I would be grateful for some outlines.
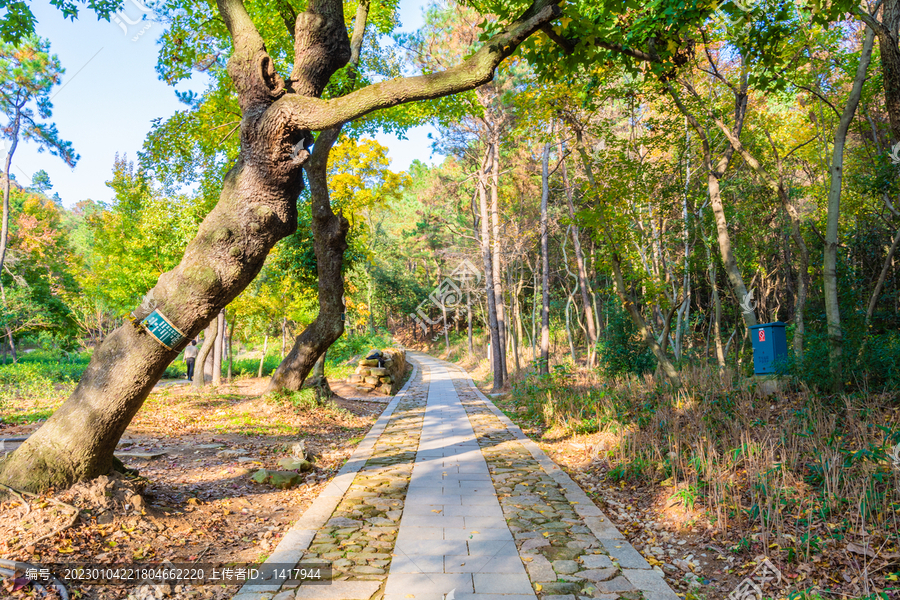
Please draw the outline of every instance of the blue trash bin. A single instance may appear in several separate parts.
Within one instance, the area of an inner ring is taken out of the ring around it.
[[[787,349],[785,323],[779,321],[749,327],[750,331],[754,358],[754,370],[757,375],[773,374],[777,372],[776,366],[778,362],[784,360],[787,356]]]

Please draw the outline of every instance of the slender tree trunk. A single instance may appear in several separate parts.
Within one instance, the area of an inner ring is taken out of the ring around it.
[[[687,163],[685,169],[685,184],[682,196],[683,242],[684,251],[683,266],[684,271],[683,278],[683,292],[685,300],[677,315],[674,351],[677,360],[682,358],[684,349],[683,345],[684,331],[690,327],[691,289],[690,256],[691,256],[689,211],[688,210],[688,197],[690,186],[691,169],[690,152],[691,147],[690,130],[687,118],[685,118],[685,129],[686,155]]]
[[[681,112],[688,120],[700,140],[703,151],[703,162],[707,175],[707,187],[717,232],[717,241],[725,271],[732,289],[738,301],[748,306],[751,298],[742,277],[734,254],[721,195],[720,180],[727,170],[734,152],[739,147],[736,143],[739,139],[747,107],[746,80],[745,74],[735,102],[735,114],[736,120],[733,128],[729,129],[717,122],[731,142],[714,165],[711,145],[705,128],[681,100],[673,87],[667,85],[667,90]],[[741,315],[748,328],[757,324],[754,311],[741,310]]]
[[[17,357],[12,328],[7,325],[5,328],[11,354],[13,364],[17,363]],[[5,311],[6,303],[5,288],[0,280],[0,297]]]
[[[443,330],[444,337],[445,341],[445,348],[449,359],[450,348],[449,335],[449,329],[447,317],[447,313],[446,306],[442,300],[440,303],[442,316]],[[443,280],[441,269],[439,269],[438,274],[438,282]]]
[[[499,336],[500,362],[503,386],[508,381],[507,339],[507,318],[504,299],[502,281],[502,274],[503,268],[501,256],[500,219],[499,208],[499,172],[500,168],[499,151],[499,132],[495,132],[491,144],[492,149],[491,168],[492,174],[491,197],[492,255],[493,280]]]
[[[471,293],[467,291],[466,296],[467,322],[467,343],[468,353],[470,356],[474,355],[473,336],[473,321],[472,312]]]
[[[837,269],[837,250],[839,242],[839,231],[840,205],[843,175],[844,150],[848,131],[859,102],[866,76],[874,43],[874,32],[867,27],[859,64],[851,91],[842,113],[838,127],[834,135],[833,153],[830,169],[830,185],[827,206],[827,221],[825,237],[823,280],[825,308],[830,350],[830,365],[833,389],[838,392],[843,388],[842,357],[843,339],[840,318]]]
[[[268,338],[268,333],[264,337],[264,344],[262,354],[259,365],[258,372],[258,376],[259,378],[263,377],[265,358],[266,358]]]
[[[717,269],[707,249],[708,257],[708,269],[712,292],[713,315],[713,334],[715,346],[717,363],[720,369],[724,369],[726,365],[725,360],[725,354],[722,342],[721,331],[721,302],[717,282]]]
[[[225,325],[224,310],[217,315],[216,322],[216,341],[214,345],[213,354],[212,385],[217,386],[221,385],[221,378],[225,339]]]
[[[538,278],[539,268],[538,261],[535,261],[535,266],[533,270],[533,286],[531,332],[532,360],[537,360],[537,311],[539,292]]]
[[[634,300],[627,294],[619,256],[616,252],[611,252],[610,258],[616,283],[616,290],[620,300],[632,319],[644,344],[649,348],[657,360],[658,367],[673,386],[680,387],[681,381],[679,374],[661,346],[657,341],[643,317]],[[669,316],[669,323],[672,315],[670,311]],[[664,331],[667,332],[668,327],[664,327]]]
[[[549,233],[548,208],[549,192],[549,166],[550,144],[548,140],[544,146],[542,156],[542,186],[540,228],[542,275],[541,344],[541,357],[540,372],[544,374],[549,374],[550,342],[549,313],[549,247],[548,243]]]
[[[573,189],[568,178],[566,162],[562,160],[561,171],[569,215],[572,222],[571,234],[573,242],[578,282],[581,295],[588,340],[587,362],[589,367],[593,367],[597,337],[597,333],[591,300],[583,251],[581,245],[579,228],[576,223],[575,209],[573,199]],[[562,141],[558,140],[560,156],[562,156]]]
[[[795,357],[798,363],[802,363],[804,356],[805,322],[805,307],[807,296],[807,282],[809,267],[809,250],[805,243],[800,227],[799,215],[790,214],[792,231],[791,235],[793,240],[798,247],[800,255],[800,262],[797,280],[794,317],[795,325],[793,344]]]
[[[495,289],[493,278],[493,263],[491,251],[487,191],[487,177],[483,166],[478,175],[478,189],[480,212],[480,241],[484,266],[486,297],[487,301],[489,334],[493,380],[492,391],[496,392],[502,389],[504,383],[503,376],[499,326],[497,315]],[[485,163],[489,163],[491,151],[490,147],[485,158]]]
[[[900,230],[899,228],[886,255],[881,272],[874,288],[867,307],[865,322],[867,332],[871,325],[872,318],[880,295],[895,254],[900,243]]]
[[[192,382],[192,387],[200,389],[206,385],[206,370],[207,360],[211,353],[214,352],[215,342],[218,336],[218,324],[216,319],[213,319],[206,329],[203,343],[199,351],[195,364],[195,376]]]
[[[9,226],[10,214],[10,203],[11,183],[10,174],[13,157],[17,147],[21,120],[21,114],[17,108],[10,132],[12,143],[10,148],[5,157],[3,185],[3,204],[2,225],[0,225],[0,274],[2,274],[8,245]]]
[[[506,273],[507,277],[507,288],[510,294],[510,310],[508,324],[509,336],[511,343],[511,351],[514,357],[516,373],[519,373],[521,369],[519,354],[519,349],[520,339],[516,330],[516,323],[521,323],[518,312],[518,292],[517,288],[513,286],[511,278],[511,268],[507,265]]]
[[[711,206],[714,216],[717,232],[717,240],[726,274],[737,299],[741,301],[749,301],[750,295],[743,280],[732,249],[731,239],[724,210],[719,183],[719,176],[713,172],[708,172],[708,188]],[[755,313],[751,311],[742,310],[741,313],[744,321],[748,328],[757,324]]]
[[[228,348],[227,346],[228,357],[227,380],[229,383],[233,381],[233,337],[236,317],[233,313],[229,325],[229,329],[227,338]]]

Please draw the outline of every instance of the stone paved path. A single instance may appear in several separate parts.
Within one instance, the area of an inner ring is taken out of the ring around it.
[[[335,480],[287,535],[267,563],[325,562],[333,565],[334,579],[330,585],[300,585],[274,577],[268,586],[245,586],[234,600],[554,600],[618,600],[679,600],[662,578],[625,539],[581,489],[474,386],[468,376],[454,365],[420,353],[409,352],[409,359],[418,367],[408,383],[395,398]]]

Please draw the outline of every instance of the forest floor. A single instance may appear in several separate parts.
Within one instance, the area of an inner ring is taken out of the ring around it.
[[[544,427],[522,417],[508,394],[493,401],[562,468],[574,479],[633,545],[651,564],[663,568],[667,582],[677,591],[695,597],[724,598],[737,588],[743,579],[758,566],[752,559],[745,559],[725,550],[741,537],[737,532],[730,532],[734,539],[720,531],[717,536],[706,523],[701,510],[687,510],[678,500],[671,497],[673,490],[661,487],[653,481],[613,483],[607,480],[608,465],[597,457],[597,448],[602,445],[601,434],[574,434]],[[696,573],[698,585],[690,586],[684,577],[689,573]]]
[[[900,562],[900,551],[887,541],[876,547],[860,540],[869,539],[870,533],[855,537],[851,532],[835,543],[824,543],[805,560],[784,560],[784,549],[772,542],[767,551],[772,560],[763,558],[757,530],[741,522],[718,528],[712,525],[702,497],[690,508],[669,481],[661,483],[657,478],[632,478],[628,480],[614,480],[610,475],[611,466],[604,456],[609,443],[606,433],[576,433],[560,427],[548,427],[524,415],[524,410],[509,393],[492,399],[556,463],[574,479],[650,564],[662,568],[668,583],[687,599],[724,599],[749,579],[756,580],[767,573],[776,578],[773,598],[874,598],[876,593],[887,593],[881,598],[898,598],[892,573]],[[895,530],[886,533],[888,538],[897,536]],[[894,529],[890,523],[885,523],[886,530]]]
[[[337,472],[383,410],[384,399],[359,400],[366,395],[336,381],[333,390],[355,399],[338,398],[326,408],[306,408],[262,394],[269,379],[251,378],[195,393],[188,385],[165,385],[152,393],[126,431],[117,452],[128,467],[139,470],[139,477],[104,477],[62,492],[0,503],[0,557],[39,565],[87,563],[98,566],[155,561],[210,564],[245,563],[264,560],[286,531]],[[277,461],[290,455],[292,445],[302,439],[315,458],[314,467],[299,486],[284,491],[252,482],[249,477],[257,468],[278,469]],[[122,599],[131,591],[135,598],[149,596],[134,589],[86,585],[70,589],[71,598]],[[204,586],[172,591],[177,598],[224,598],[235,592],[238,586]],[[25,436],[39,427],[40,422],[11,426],[0,423],[0,437]],[[13,591],[17,584],[8,579],[0,592],[0,598],[31,598],[29,588]],[[56,408],[35,405],[18,409],[40,413]],[[79,517],[73,521],[74,512],[67,505],[79,508]],[[156,455],[150,460],[133,454]]]

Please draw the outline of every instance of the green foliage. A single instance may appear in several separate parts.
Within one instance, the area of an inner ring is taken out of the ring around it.
[[[655,368],[656,362],[650,350],[641,343],[636,329],[632,320],[617,298],[612,298],[606,304],[608,308],[608,324],[598,343],[598,359],[602,369],[607,375],[612,376],[627,374],[641,374],[650,372]]]
[[[283,390],[270,394],[270,398],[278,404],[283,405],[289,405],[300,411],[308,410],[312,410],[320,406],[315,390],[311,388],[305,388],[298,391]]]
[[[242,358],[233,361],[232,373],[234,377],[256,377],[258,373],[260,359],[256,358]],[[270,376],[281,362],[281,358],[279,354],[273,353],[267,353],[263,365],[263,376]]]
[[[845,327],[842,353],[842,371],[845,375],[844,387],[849,390],[887,391],[900,389],[900,331],[889,331],[864,335],[861,325]],[[802,381],[811,387],[824,392],[835,388],[830,365],[830,346],[827,332],[823,329],[815,329],[807,333],[803,363],[799,365],[791,353],[782,368],[785,374],[794,374]]]
[[[7,124],[0,128],[0,139],[6,139],[14,143],[24,140],[37,144],[40,149],[60,158],[70,167],[74,167],[79,157],[74,151],[71,143],[60,138],[55,124],[42,122],[52,117],[51,91],[53,87],[59,84],[64,71],[57,57],[49,53],[50,42],[34,36],[30,36],[17,45],[0,42],[0,112],[7,120]],[[2,36],[4,23],[0,17],[0,36]]]
[[[336,364],[344,362],[355,356],[368,352],[372,349],[381,349],[394,346],[394,341],[390,333],[383,330],[372,333],[367,333],[349,336],[346,333],[337,340],[330,348],[327,355],[327,363]]]

